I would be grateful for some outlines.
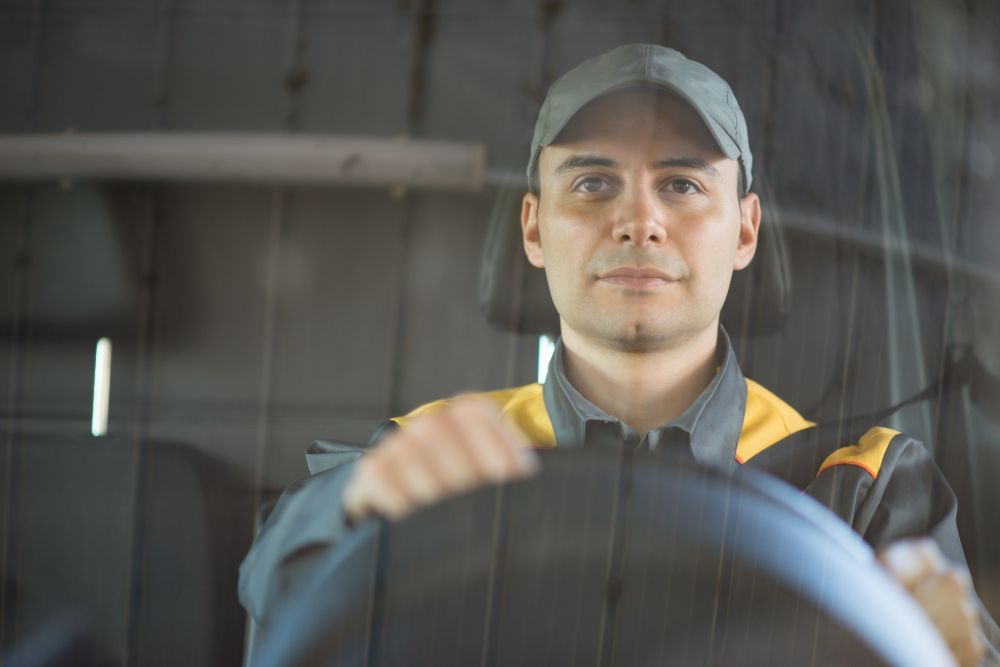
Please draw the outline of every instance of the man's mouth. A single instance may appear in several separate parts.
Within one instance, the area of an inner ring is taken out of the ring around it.
[[[666,286],[679,281],[679,277],[668,274],[654,268],[644,268],[620,267],[597,276],[599,281],[639,290],[653,289]]]

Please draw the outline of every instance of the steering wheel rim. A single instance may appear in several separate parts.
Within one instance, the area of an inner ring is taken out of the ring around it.
[[[942,640],[921,610],[879,568],[869,547],[826,508],[772,477],[744,468],[736,475],[700,466],[685,456],[582,449],[542,452],[542,473],[533,479],[462,495],[421,511],[400,522],[367,521],[331,553],[316,573],[315,585],[291,598],[265,633],[255,664],[312,665],[449,664],[663,664],[790,664],[805,661],[884,665],[933,665],[950,660]]]

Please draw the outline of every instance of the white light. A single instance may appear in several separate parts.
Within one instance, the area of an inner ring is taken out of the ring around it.
[[[541,384],[545,382],[551,358],[555,349],[555,341],[549,336],[544,335],[539,337],[538,354],[538,362],[537,381]]]
[[[112,346],[111,340],[107,338],[101,338],[96,345],[92,427],[92,435],[97,436],[106,436],[107,430],[110,389],[110,377]]]

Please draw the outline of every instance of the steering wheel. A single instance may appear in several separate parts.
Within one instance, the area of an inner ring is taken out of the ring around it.
[[[542,470],[536,478],[500,487],[484,488],[425,509],[396,524],[370,519],[328,555],[314,582],[277,613],[256,654],[254,664],[271,665],[772,665],[776,664],[941,665],[951,660],[940,636],[914,602],[878,566],[869,547],[849,527],[816,502],[774,478],[746,468],[733,475],[659,453],[579,449],[541,452]]]

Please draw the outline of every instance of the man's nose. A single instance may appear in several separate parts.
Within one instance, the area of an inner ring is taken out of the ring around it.
[[[615,240],[625,243],[631,243],[638,246],[664,243],[667,238],[666,213],[657,193],[643,188],[635,188],[626,191],[621,198],[617,217],[613,231]]]

